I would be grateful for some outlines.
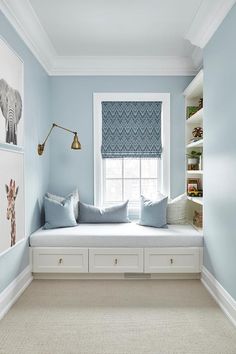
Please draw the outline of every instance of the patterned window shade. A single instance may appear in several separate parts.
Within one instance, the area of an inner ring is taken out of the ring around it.
[[[161,112],[162,102],[149,102],[145,101],[131,102],[126,102],[110,101],[108,102],[102,102],[102,146],[101,150],[103,158],[141,157],[160,157],[162,152],[161,133]]]

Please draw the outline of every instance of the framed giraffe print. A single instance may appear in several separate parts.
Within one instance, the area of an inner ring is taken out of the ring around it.
[[[0,71],[0,145],[4,144],[9,145],[17,150],[23,149],[24,123],[23,115],[24,109],[23,88],[24,70],[24,66],[23,62],[15,52],[8,45],[0,36],[0,56],[1,60]]]
[[[19,242],[25,238],[25,212],[24,189],[24,153],[19,151],[10,151],[12,150],[0,149],[0,171],[1,169],[0,178],[0,254],[15,246]]]

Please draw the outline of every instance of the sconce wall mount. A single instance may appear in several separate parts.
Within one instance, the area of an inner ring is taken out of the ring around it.
[[[38,155],[42,155],[44,151],[45,145],[52,131],[55,127],[62,129],[71,133],[74,134],[74,138],[72,143],[71,145],[71,149],[78,150],[79,150],[81,149],[81,145],[79,141],[77,132],[75,132],[69,129],[63,127],[54,123],[53,123],[51,128],[45,140],[42,144],[38,144]]]

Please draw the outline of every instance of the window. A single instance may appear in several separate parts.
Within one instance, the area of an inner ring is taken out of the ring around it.
[[[105,204],[110,204],[127,200],[129,200],[131,206],[135,207],[139,201],[140,196],[143,195],[148,198],[155,198],[161,187],[161,159],[155,158],[120,158],[122,159],[114,158],[103,159],[103,202]]]
[[[94,204],[98,206],[105,204],[110,204],[124,200],[129,198],[131,206],[137,204],[140,194],[153,198],[159,191],[164,194],[169,195],[170,179],[169,171],[170,167],[170,93],[94,93],[94,105],[93,109],[94,115]],[[111,101],[133,101],[162,102],[161,128],[162,150],[161,158],[153,157],[138,158],[129,157],[117,158],[113,157],[107,158],[102,158],[101,150],[102,142],[102,103]]]

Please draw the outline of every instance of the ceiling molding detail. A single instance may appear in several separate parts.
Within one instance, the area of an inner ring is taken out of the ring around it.
[[[186,57],[146,56],[80,56],[76,57],[62,56],[57,56],[54,61],[54,65],[49,75],[148,75],[185,76],[191,76],[196,74],[196,70],[193,65],[191,58]]]
[[[218,28],[232,7],[236,2],[236,0],[203,0],[203,1],[192,23],[190,28],[185,37],[187,39],[194,45],[199,47],[204,48]]]
[[[119,56],[109,56],[105,57],[101,56],[80,56],[74,57],[57,55],[54,48],[29,1],[30,0],[0,0],[0,9],[35,56],[49,75],[140,75],[189,75],[196,75],[196,70],[192,62],[191,58],[183,57],[173,57],[137,56],[133,57]]]
[[[57,55],[50,41],[46,32],[42,26],[29,1],[27,0],[0,0],[0,9],[25,43],[47,72],[49,73],[53,64],[53,58]]]
[[[201,57],[197,51],[194,51],[192,58],[185,57],[147,56],[77,56],[58,56],[46,32],[40,22],[33,8],[28,0],[0,0],[0,9],[32,52],[50,76],[51,75],[167,75],[171,76],[180,75],[195,75],[201,63]],[[236,0],[203,0],[198,12],[186,36],[194,45],[203,48],[209,40],[235,2]]]

